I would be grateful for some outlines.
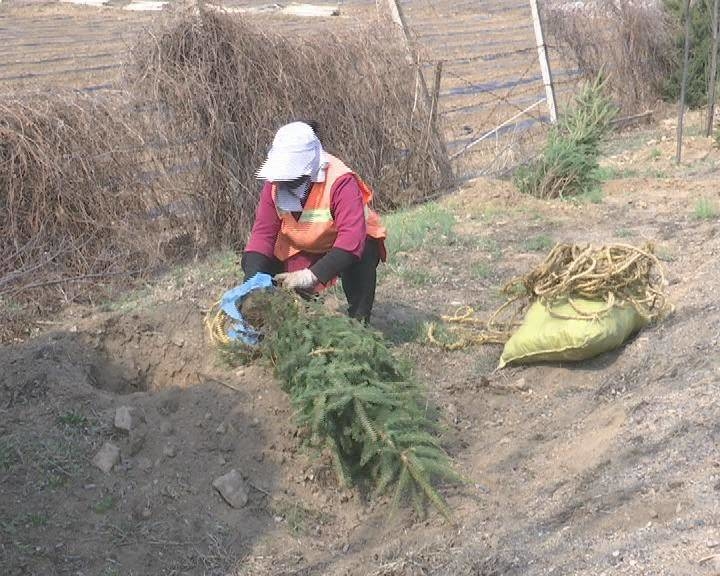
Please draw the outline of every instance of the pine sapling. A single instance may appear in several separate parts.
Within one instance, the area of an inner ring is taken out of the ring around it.
[[[251,294],[243,304],[243,309],[263,317],[255,319],[264,335],[260,352],[272,362],[283,389],[289,394],[298,425],[309,430],[311,443],[330,452],[338,481],[347,486],[366,482],[374,496],[391,493],[392,508],[409,502],[421,516],[429,502],[448,520],[451,516],[450,508],[436,488],[439,482],[464,483],[463,477],[453,469],[449,456],[442,448],[437,433],[437,424],[433,419],[422,390],[412,378],[407,367],[394,356],[381,336],[355,320],[330,314],[317,306],[301,302],[285,291],[275,290]]]

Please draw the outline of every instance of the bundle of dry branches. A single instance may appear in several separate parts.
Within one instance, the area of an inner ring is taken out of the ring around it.
[[[126,273],[145,266],[149,258],[148,252],[138,245],[138,224],[145,217],[150,199],[146,193],[140,194],[138,151],[142,149],[143,140],[124,119],[123,104],[69,93],[3,102],[0,107],[0,297],[6,298],[35,289],[53,287],[52,299],[58,301],[72,299],[66,280],[96,281],[103,277]]]
[[[661,95],[662,87],[674,66],[673,39],[673,29],[660,3],[628,0],[596,0],[572,5],[565,2],[549,2],[545,4],[544,16],[550,41],[567,61],[574,63],[588,80],[595,78],[602,70],[610,76],[610,91],[625,112],[632,113],[653,104]]]
[[[254,175],[269,147],[274,133],[282,124],[295,120],[316,121],[325,149],[343,159],[376,189],[376,208],[385,209],[423,199],[449,182],[450,171],[448,162],[430,128],[430,112],[417,94],[417,70],[407,62],[406,50],[392,30],[380,28],[352,32],[341,37],[308,35],[303,40],[288,40],[233,16],[198,10],[174,15],[135,47],[128,80],[132,91],[161,107],[157,129],[173,141],[186,143],[177,156],[166,161],[177,164],[196,162],[200,164],[189,200],[194,214],[202,221],[201,226],[217,241],[235,244],[245,242],[260,190]]]

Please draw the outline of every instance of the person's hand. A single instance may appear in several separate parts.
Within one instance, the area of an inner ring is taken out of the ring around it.
[[[318,282],[318,280],[311,270],[306,268],[298,271],[287,273],[283,273],[275,275],[274,280],[282,287],[288,289],[293,289],[308,290],[314,287]]]

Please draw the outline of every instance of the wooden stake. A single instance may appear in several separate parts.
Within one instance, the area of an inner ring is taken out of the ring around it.
[[[393,22],[397,25],[402,32],[408,54],[408,59],[417,69],[419,75],[420,87],[425,104],[429,107],[431,104],[430,96],[426,82],[421,70],[414,51],[412,47],[412,41],[405,17],[401,6],[397,0],[388,0],[388,5]]]
[[[431,105],[432,105],[431,112],[431,124],[434,130],[437,130],[437,114],[439,103],[439,99],[441,79],[443,63],[442,61],[438,61],[436,65],[433,87]]]
[[[538,53],[539,62],[545,88],[551,124],[557,122],[557,110],[552,75],[546,49],[542,24],[538,7],[537,0],[530,0],[534,28]]]
[[[685,5],[685,36],[684,57],[681,84],[681,88],[678,109],[677,140],[676,161],[679,165],[681,161],[685,102],[686,89],[689,63],[690,37],[690,4],[691,0],[686,0]]]
[[[399,27],[402,32],[408,54],[408,59],[415,67],[419,76],[419,80],[420,88],[424,102],[431,113],[431,124],[430,128],[440,146],[442,152],[448,160],[448,167],[450,159],[447,150],[444,138],[437,125],[437,111],[438,103],[431,98],[425,78],[423,74],[415,52],[412,46],[412,40],[402,8],[398,0],[388,0],[388,5],[393,22]],[[436,69],[435,80],[436,84],[435,88],[438,92],[435,97],[439,99],[439,93],[440,77],[442,69],[441,61]]]
[[[719,45],[720,28],[720,0],[714,0],[714,5],[712,17],[712,31],[711,54],[709,75],[708,98],[708,106],[706,128],[706,136],[712,136],[715,108],[717,77],[717,61]]]

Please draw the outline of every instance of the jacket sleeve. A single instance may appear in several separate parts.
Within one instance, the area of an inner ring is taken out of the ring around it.
[[[265,182],[261,192],[260,198],[256,212],[254,224],[250,236],[249,240],[245,248],[245,252],[253,252],[261,254],[267,258],[272,259],[274,255],[274,249],[278,234],[281,227],[281,221],[272,198],[271,185],[269,182]]]
[[[252,252],[246,251],[242,254],[241,265],[244,275],[244,280],[251,278],[258,273],[262,273],[274,275],[280,271],[281,265],[276,259],[268,257],[258,252]]]

